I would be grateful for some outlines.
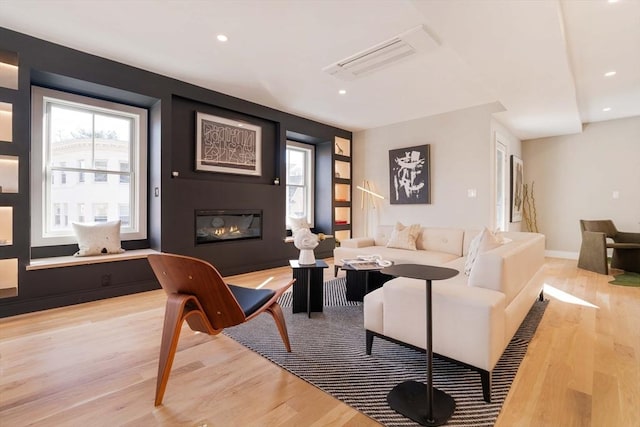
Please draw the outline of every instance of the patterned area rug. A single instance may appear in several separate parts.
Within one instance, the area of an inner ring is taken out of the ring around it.
[[[267,313],[249,322],[226,330],[225,334],[266,358],[384,425],[391,426],[419,426],[415,422],[393,411],[387,404],[386,397],[394,385],[407,380],[426,381],[426,361],[423,353],[375,338],[372,355],[366,355],[361,303],[345,301],[345,278],[338,278],[325,283],[325,306],[322,313],[313,313],[310,319],[303,313],[291,314],[291,293],[284,294],[281,300],[292,346],[292,353],[287,353],[271,317]],[[456,398],[456,411],[446,425],[459,426],[493,426],[529,344],[549,301],[536,302],[500,360],[493,374],[492,403],[484,403],[479,373],[449,362],[434,359],[434,385]]]

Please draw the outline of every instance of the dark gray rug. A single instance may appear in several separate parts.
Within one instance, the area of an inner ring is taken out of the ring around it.
[[[225,334],[292,373],[358,410],[382,424],[389,426],[418,426],[415,422],[393,411],[387,404],[386,397],[394,385],[407,380],[426,381],[426,363],[424,353],[397,345],[378,338],[374,339],[372,356],[365,353],[365,333],[363,328],[362,307],[359,303],[347,302],[345,298],[345,279],[339,278],[325,283],[325,306],[322,313],[313,313],[310,319],[303,313],[291,314],[291,293],[284,294],[281,300],[292,346],[292,353],[287,353],[271,317],[267,313],[249,322],[226,330]],[[484,403],[479,373],[443,360],[434,359],[434,385],[456,398],[456,411],[446,425],[461,426],[493,426],[529,343],[545,311],[548,301],[536,302],[501,358],[493,374],[492,403]]]

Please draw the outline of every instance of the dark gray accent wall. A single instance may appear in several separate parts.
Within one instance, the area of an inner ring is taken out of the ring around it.
[[[32,249],[30,245],[29,151],[30,147],[30,88],[32,84],[69,91],[149,108],[148,213],[148,240],[122,243],[125,248],[150,247],[157,250],[199,257],[213,263],[224,276],[289,264],[288,260],[297,257],[297,250],[289,243],[285,243],[285,151],[287,134],[317,145],[328,144],[336,136],[351,139],[351,132],[293,115],[200,87],[5,29],[0,27],[0,50],[17,53],[19,73],[19,91],[2,90],[3,97],[13,103],[14,142],[0,153],[16,155],[20,157],[19,195],[0,195],[0,205],[14,206],[14,245],[0,250],[0,258],[19,258],[19,282],[18,297],[0,299],[0,317],[159,288],[145,259],[31,271],[25,271],[32,256],[48,256],[74,253],[75,246]],[[195,115],[197,111],[250,122],[262,126],[262,177],[200,172],[195,172]],[[194,235],[195,209],[263,209],[264,226],[262,239],[196,246]],[[330,206],[331,181],[324,178],[328,174],[321,172],[329,163],[320,161],[316,184],[321,190],[317,205]],[[331,212],[327,209],[316,212],[317,232],[331,233],[331,217],[323,218]],[[324,241],[316,250],[317,257],[332,256],[331,241]],[[272,184],[275,177],[280,179],[281,185]],[[172,177],[172,171],[180,172],[178,177]]]

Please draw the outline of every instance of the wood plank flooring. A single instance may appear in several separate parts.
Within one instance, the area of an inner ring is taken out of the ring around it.
[[[173,369],[162,406],[153,405],[165,296],[161,290],[13,317],[0,320],[0,426],[254,426],[376,426],[376,422],[278,367],[225,336],[211,337],[183,329]],[[546,297],[551,301],[517,375],[496,426],[640,426],[640,289],[610,285],[611,277],[577,269],[575,261],[549,258],[546,263]],[[278,285],[292,276],[289,267],[284,267],[227,278],[231,283],[254,287],[266,281],[266,287]],[[332,278],[332,269],[325,269],[326,279]]]

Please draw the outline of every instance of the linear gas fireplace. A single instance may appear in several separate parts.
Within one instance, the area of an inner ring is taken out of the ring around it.
[[[251,239],[262,239],[262,210],[195,210],[196,222],[196,244],[201,244],[240,240]]]

